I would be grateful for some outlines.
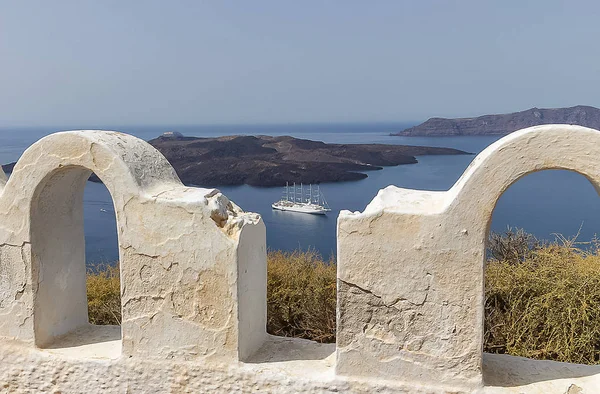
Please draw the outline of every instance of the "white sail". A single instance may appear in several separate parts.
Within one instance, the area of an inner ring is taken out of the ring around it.
[[[309,185],[309,192],[307,197],[305,194],[303,185],[301,182],[299,190],[294,182],[292,188],[292,195],[290,200],[289,183],[286,182],[286,185],[284,195],[282,199],[272,204],[272,208],[284,211],[289,211],[303,213],[324,215],[331,210],[324,198],[323,194],[320,190],[318,184],[314,193],[312,184]]]

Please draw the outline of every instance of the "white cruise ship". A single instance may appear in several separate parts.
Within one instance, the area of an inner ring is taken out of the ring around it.
[[[315,189],[311,184],[307,188],[302,185],[298,188],[295,183],[291,187],[287,182],[282,199],[272,204],[273,209],[303,213],[324,215],[331,210],[317,184]]]

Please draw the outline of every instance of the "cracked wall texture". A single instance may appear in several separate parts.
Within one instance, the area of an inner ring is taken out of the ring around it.
[[[600,387],[600,371],[592,367],[530,360],[500,355],[482,355],[483,271],[485,241],[494,204],[507,187],[529,172],[552,168],[571,169],[586,175],[597,187],[600,179],[600,132],[580,127],[553,125],[523,130],[505,137],[480,154],[453,188],[446,192],[417,191],[389,187],[381,191],[363,213],[342,212],[338,221],[338,340],[335,354],[331,345],[266,336],[266,265],[265,226],[258,215],[244,212],[217,190],[184,187],[165,158],[147,143],[122,133],[97,131],[62,132],[46,137],[29,148],[18,162],[9,181],[0,169],[0,366],[0,392],[36,392],[75,393],[104,391],[117,393],[208,392],[345,392],[370,393],[555,392],[559,393],[594,392]],[[117,218],[121,272],[122,315],[121,342],[106,334],[119,327],[98,330],[85,346],[70,347],[89,332],[85,302],[85,268],[83,242],[82,193],[89,173],[96,172],[111,193]],[[118,350],[115,357],[94,355],[97,349]],[[489,385],[482,387],[482,365]]]
[[[122,335],[123,355],[150,358],[192,360],[198,359],[237,360],[240,354],[252,354],[265,339],[266,305],[256,291],[248,294],[253,312],[242,317],[247,321],[240,321],[238,285],[247,293],[246,272],[252,272],[255,289],[266,291],[266,253],[264,225],[258,215],[244,212],[216,190],[184,187],[165,158],[146,142],[123,133],[100,131],[75,131],[58,133],[45,137],[27,149],[16,165],[9,181],[2,172],[0,204],[0,337],[11,338],[42,347],[49,345],[58,337],[87,325],[82,197],[87,178],[93,171],[104,183],[112,195],[117,220],[121,273],[123,314]],[[262,327],[262,331],[254,332],[256,327]],[[244,243],[246,236],[253,241]]]
[[[365,376],[416,382],[432,381],[474,388],[482,386],[483,284],[485,245],[492,213],[498,199],[509,186],[528,173],[546,169],[567,169],[583,174],[600,190],[600,132],[579,126],[549,125],[521,130],[501,139],[479,154],[452,188],[444,193],[403,189],[392,186],[381,190],[363,213],[342,211],[338,219],[338,324],[337,373],[347,376]]]

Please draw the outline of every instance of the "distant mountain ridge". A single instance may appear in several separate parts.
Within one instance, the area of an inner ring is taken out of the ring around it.
[[[487,135],[504,135],[523,128],[539,125],[550,124],[568,124],[579,125],[600,130],[600,109],[594,107],[578,105],[573,107],[565,108],[544,109],[532,108],[524,111],[507,114],[487,115],[471,118],[432,118],[421,124],[393,134],[399,136],[464,136]]]

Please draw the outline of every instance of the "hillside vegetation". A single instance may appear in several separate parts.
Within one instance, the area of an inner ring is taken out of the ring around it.
[[[521,230],[513,231],[509,229],[504,235],[492,234],[490,238],[485,279],[485,335],[484,352],[503,353],[531,358],[600,365],[600,257],[598,243],[594,241],[583,245],[561,237],[551,243],[541,242]],[[334,261],[323,261],[315,251],[301,252],[270,251],[268,255],[267,307],[268,311],[267,331],[275,335],[300,337],[322,342],[335,342],[336,288],[336,267]],[[90,322],[94,324],[121,324],[118,267],[103,266],[88,273],[88,299]]]
[[[586,244],[577,244],[574,239],[569,240],[559,236],[554,243],[541,243],[521,232],[521,237],[510,231],[498,243],[501,249],[495,249],[496,255],[487,262],[485,281],[485,328],[484,351],[492,353],[503,353],[537,359],[544,359],[575,363],[600,364],[600,259],[598,244],[595,240]]]

